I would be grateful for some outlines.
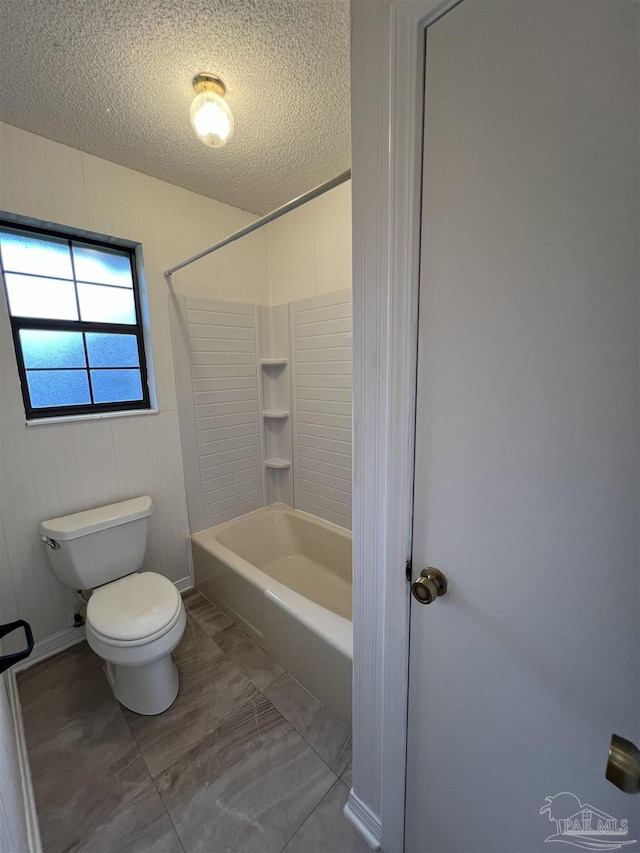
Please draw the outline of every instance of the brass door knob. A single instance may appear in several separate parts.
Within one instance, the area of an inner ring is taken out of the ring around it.
[[[606,771],[606,778],[625,793],[640,793],[640,750],[630,741],[613,733],[610,747]]]
[[[438,568],[429,567],[422,570],[420,577],[413,581],[411,587],[411,591],[415,599],[422,604],[429,604],[436,600],[437,597],[445,595],[447,591],[447,581],[446,577]]]

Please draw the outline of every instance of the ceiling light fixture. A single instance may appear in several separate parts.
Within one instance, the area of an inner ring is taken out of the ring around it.
[[[234,133],[234,121],[232,113],[224,98],[226,88],[222,80],[214,74],[203,72],[195,76],[192,82],[196,95],[191,105],[190,116],[191,123],[196,134],[203,144],[214,148],[224,146]]]

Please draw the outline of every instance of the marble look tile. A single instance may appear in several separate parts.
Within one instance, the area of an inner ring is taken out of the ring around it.
[[[83,642],[18,674],[18,685],[27,739],[30,747],[48,739],[51,732],[58,732],[69,720],[88,715],[104,702],[115,702],[103,672],[103,661]]]
[[[351,763],[351,735],[348,729],[330,712],[288,674],[284,674],[263,691],[273,704],[331,768],[338,775],[342,774]]]
[[[218,643],[208,636],[192,616],[187,611],[187,619],[184,633],[181,641],[173,654],[174,659],[179,668],[181,673],[189,674],[199,671],[213,661],[221,659],[224,654]]]
[[[335,781],[335,775],[277,711],[265,697],[258,693],[253,700],[244,704],[222,725],[160,776],[157,781],[158,788],[187,853],[219,853],[237,851],[244,853],[280,853],[283,846],[310,814]]]
[[[223,657],[220,649],[190,617],[183,640],[174,654],[180,677],[179,696],[168,710],[157,716],[141,716],[125,709],[124,713],[132,733],[151,773],[155,777],[227,719],[236,709],[256,696],[258,692],[255,687],[232,662]]]
[[[349,790],[353,786],[352,769],[352,764],[350,760],[347,767],[340,777],[345,784]]]
[[[260,690],[264,690],[284,672],[283,668],[276,662],[253,641],[244,634],[238,627],[234,625],[216,636],[215,640],[229,660],[242,669],[247,678]]]
[[[342,781],[337,780],[328,793],[286,846],[282,853],[338,853],[371,853],[370,848],[344,815],[343,809],[348,797],[348,789]]]
[[[83,836],[79,843],[67,848],[75,853],[108,853],[152,853],[184,853],[184,849],[177,835],[164,805],[155,787],[149,777],[148,783],[136,797],[118,808]]]
[[[209,636],[213,637],[225,629],[231,627],[234,623],[219,608],[197,590],[195,589],[187,591],[183,596],[183,600],[189,613],[204,631]]]
[[[138,812],[131,804],[142,801],[147,807],[137,815],[135,827],[128,818],[129,832],[144,833],[147,828],[154,838],[161,829],[169,839],[171,826],[142,758],[125,721],[121,707],[112,695],[102,671],[102,663],[84,643],[26,672],[19,679],[19,688],[43,846],[46,851],[97,849],[95,840],[100,834],[100,827],[108,826],[115,817]]]

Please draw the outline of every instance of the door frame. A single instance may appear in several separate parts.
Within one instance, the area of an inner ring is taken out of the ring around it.
[[[462,0],[351,0],[352,186],[353,218],[353,438],[354,444],[353,499],[354,594],[353,782],[345,812],[374,849],[402,851],[404,838],[409,642],[409,596],[404,568],[411,557],[421,202],[424,80],[424,41],[426,28]]]

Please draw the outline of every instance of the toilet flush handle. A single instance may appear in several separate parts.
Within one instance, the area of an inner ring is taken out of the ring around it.
[[[42,535],[41,538],[44,543],[53,550],[59,550],[61,546],[57,541],[47,536]]]

